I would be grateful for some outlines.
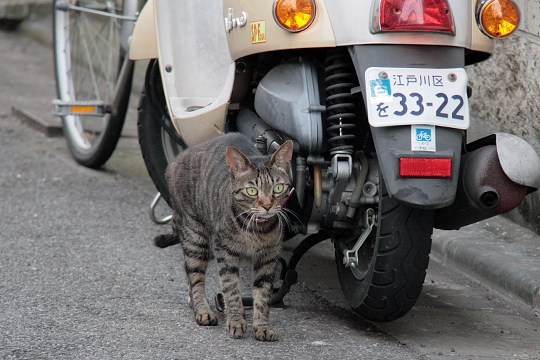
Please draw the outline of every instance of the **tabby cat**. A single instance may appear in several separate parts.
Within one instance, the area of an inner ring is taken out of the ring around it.
[[[269,323],[269,304],[276,265],[281,249],[283,223],[287,220],[283,206],[288,198],[291,189],[290,166],[293,150],[292,141],[287,141],[269,158],[261,155],[245,136],[238,134],[227,134],[186,150],[167,169],[167,180],[171,195],[173,213],[171,242],[180,242],[184,255],[184,264],[189,286],[189,301],[199,325],[217,325],[218,319],[210,308],[205,293],[205,275],[209,261],[216,256],[224,299],[228,335],[233,338],[242,338],[246,332],[247,327],[240,289],[239,262],[243,258],[250,260],[253,267],[253,328],[257,341],[277,341],[278,335]]]

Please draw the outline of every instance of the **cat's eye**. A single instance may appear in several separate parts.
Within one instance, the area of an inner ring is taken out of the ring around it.
[[[285,188],[284,184],[276,184],[274,187],[273,191],[275,194],[279,194],[283,192]]]
[[[254,187],[250,187],[246,188],[246,191],[249,196],[256,196],[258,194],[258,190]]]

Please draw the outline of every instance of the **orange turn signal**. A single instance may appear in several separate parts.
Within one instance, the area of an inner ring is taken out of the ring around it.
[[[479,2],[477,13],[477,22],[482,32],[486,35],[492,38],[500,38],[505,37],[513,33],[518,28],[520,21],[520,12],[518,7],[514,1],[510,0],[484,0]]]
[[[277,23],[283,28],[291,32],[299,32],[309,27],[315,18],[316,10],[315,0],[276,0],[274,3],[274,17]]]

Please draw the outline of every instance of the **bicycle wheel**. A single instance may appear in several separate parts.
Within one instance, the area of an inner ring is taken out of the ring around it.
[[[127,75],[116,98],[115,91],[126,52],[123,47],[126,27],[133,28],[133,21],[124,19],[124,10],[133,8],[129,0],[54,0],[53,23],[54,45],[54,58],[58,99],[55,102],[57,114],[62,117],[63,128],[69,149],[76,161],[85,166],[92,168],[100,168],[112,154],[120,137],[131,91],[132,63],[126,67]]]

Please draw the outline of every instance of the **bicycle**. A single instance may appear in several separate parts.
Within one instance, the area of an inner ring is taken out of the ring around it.
[[[87,167],[98,168],[105,164],[112,154],[120,137],[129,101],[134,66],[134,62],[128,59],[129,38],[132,33],[138,13],[144,4],[145,0],[53,0],[53,28],[55,73],[58,99],[54,100],[55,113],[62,118],[63,130],[71,153],[77,162]]]

